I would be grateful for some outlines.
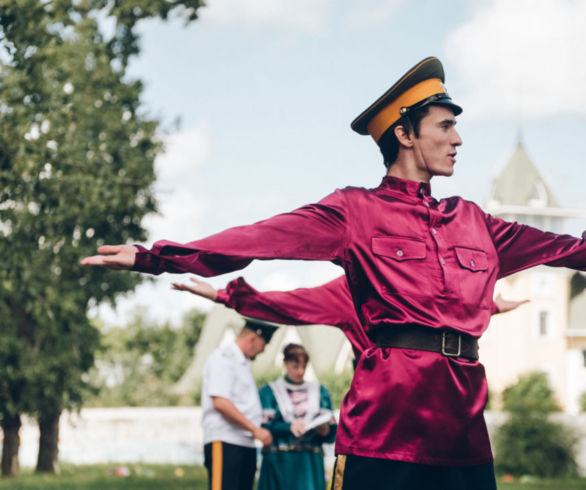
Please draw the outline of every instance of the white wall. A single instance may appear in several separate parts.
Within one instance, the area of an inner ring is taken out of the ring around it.
[[[75,464],[128,463],[202,464],[202,433],[200,425],[201,411],[200,407],[137,407],[135,408],[115,408],[83,409],[80,414],[64,414],[61,420],[60,443],[60,461]],[[20,460],[22,466],[35,466],[38,447],[38,427],[31,421],[25,419],[21,431],[21,442]],[[576,416],[564,413],[555,415],[556,419],[573,426],[580,438],[578,462],[582,474],[586,476],[586,412]],[[486,412],[486,419],[490,434],[506,419],[503,414],[498,412]],[[326,469],[332,466],[332,447],[327,447],[326,452]]]

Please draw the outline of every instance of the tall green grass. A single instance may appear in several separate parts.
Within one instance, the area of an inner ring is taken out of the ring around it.
[[[144,465],[136,464],[121,465],[114,464],[110,465],[74,466],[64,466],[59,475],[37,475],[24,469],[21,475],[15,478],[6,478],[0,479],[0,489],[11,490],[149,490],[207,490],[206,472],[204,468],[200,466]],[[115,468],[125,466],[131,471],[128,477],[114,475]]]

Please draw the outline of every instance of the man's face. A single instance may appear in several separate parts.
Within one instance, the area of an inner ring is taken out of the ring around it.
[[[418,171],[423,175],[427,174],[429,179],[434,176],[451,176],[456,159],[456,148],[463,143],[455,128],[456,122],[453,112],[448,107],[431,105],[428,114],[420,121],[419,137],[412,135],[414,143],[413,147]]]
[[[244,355],[251,360],[254,360],[258,354],[262,353],[265,350],[266,342],[264,338],[254,333],[251,337],[249,342],[247,351]]]

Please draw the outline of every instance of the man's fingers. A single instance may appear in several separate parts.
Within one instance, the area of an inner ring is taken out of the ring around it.
[[[124,245],[105,245],[98,247],[98,249],[97,250],[99,254],[116,254],[122,251],[124,247]]]
[[[103,261],[104,257],[100,255],[95,255],[97,256],[92,256],[83,258],[80,262],[81,265],[104,265]]]

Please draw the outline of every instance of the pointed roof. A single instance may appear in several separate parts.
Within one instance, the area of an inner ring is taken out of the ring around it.
[[[489,202],[504,206],[521,206],[545,208],[558,208],[559,206],[538,170],[526,152],[520,138],[515,149],[504,169],[494,181]]]

